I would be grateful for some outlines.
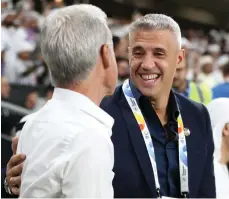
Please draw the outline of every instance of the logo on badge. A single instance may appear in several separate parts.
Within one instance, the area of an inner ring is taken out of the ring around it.
[[[190,130],[188,128],[184,128],[184,135],[186,136],[190,136]]]

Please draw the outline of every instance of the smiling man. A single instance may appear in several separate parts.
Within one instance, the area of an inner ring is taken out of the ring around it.
[[[161,196],[180,198],[215,198],[215,180],[213,170],[213,150],[214,150],[211,126],[208,112],[204,106],[175,93],[171,89],[176,69],[184,58],[184,50],[181,49],[181,34],[179,26],[173,19],[167,16],[159,14],[150,14],[140,18],[132,23],[129,35],[129,51],[130,79],[125,81],[123,85],[118,87],[113,95],[105,98],[100,106],[116,120],[113,127],[112,141],[114,145],[114,175],[113,185],[115,198],[158,198]],[[7,179],[12,179],[13,183],[19,185],[21,168],[8,166],[7,171]],[[13,164],[12,157],[9,165]]]
[[[115,197],[136,198],[155,198],[160,196],[164,196],[180,198],[185,197],[199,198],[204,197],[215,198],[215,182],[213,170],[213,145],[212,132],[210,124],[209,115],[205,107],[173,92],[171,89],[176,69],[184,58],[184,51],[181,47],[181,34],[179,26],[172,18],[161,14],[149,14],[140,18],[132,23],[129,34],[129,49],[130,79],[124,82],[123,86],[117,87],[113,96],[105,98],[100,106],[115,119],[112,138],[115,152],[115,160],[114,169],[115,175],[113,183]]]

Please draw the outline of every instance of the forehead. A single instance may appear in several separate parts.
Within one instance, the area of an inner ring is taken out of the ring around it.
[[[156,48],[173,49],[179,49],[178,46],[178,42],[176,37],[174,33],[169,30],[138,30],[130,34],[129,43],[130,47],[133,48],[137,46],[140,46],[144,48]]]

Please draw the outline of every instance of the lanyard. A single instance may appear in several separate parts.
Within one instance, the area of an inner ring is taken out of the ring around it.
[[[160,187],[157,169],[157,165],[156,161],[154,148],[149,130],[146,123],[142,113],[134,97],[129,84],[129,80],[126,80],[123,84],[122,88],[126,99],[133,113],[141,131],[150,160],[152,167],[154,175],[155,182],[157,194],[158,194],[158,198],[161,198],[160,193]],[[179,140],[178,144],[179,148],[179,164],[180,178],[181,190],[181,194],[186,198],[189,191],[188,182],[188,173],[187,154],[186,139],[185,139],[183,122],[181,116],[180,111],[179,110],[179,115],[177,120],[178,124],[178,130]]]

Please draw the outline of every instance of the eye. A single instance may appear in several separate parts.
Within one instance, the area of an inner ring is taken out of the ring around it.
[[[157,56],[161,57],[165,56],[165,53],[161,52],[156,52],[154,53],[156,57]]]
[[[132,55],[137,58],[139,58],[143,56],[144,54],[144,52],[142,51],[136,50],[138,51],[133,51]]]

